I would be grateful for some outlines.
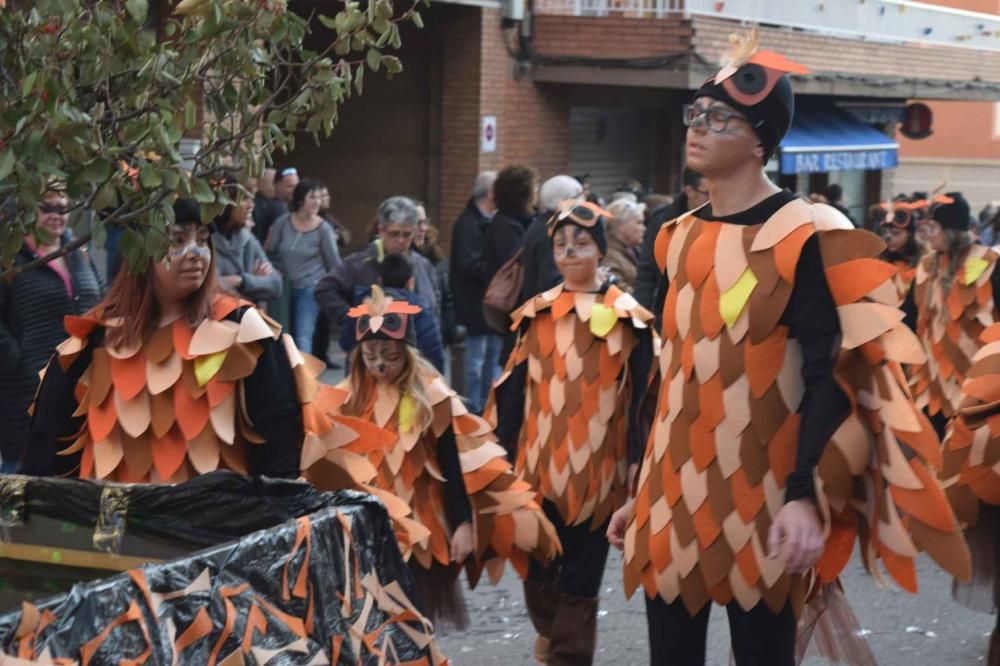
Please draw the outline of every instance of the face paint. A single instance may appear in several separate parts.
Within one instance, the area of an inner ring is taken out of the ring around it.
[[[367,373],[380,383],[393,383],[401,376],[405,366],[406,358],[402,343],[397,341],[376,339],[362,342],[360,351]]]
[[[210,235],[207,229],[198,229],[192,230],[187,227],[175,226],[171,235],[171,242],[164,260],[168,268],[176,261],[180,261],[189,256],[195,261],[208,263],[211,258],[211,250],[209,246],[209,239]]]
[[[589,284],[594,281],[601,255],[599,247],[592,237],[588,232],[574,224],[566,224],[555,231],[553,238],[553,256],[557,267],[566,282],[575,285]]]

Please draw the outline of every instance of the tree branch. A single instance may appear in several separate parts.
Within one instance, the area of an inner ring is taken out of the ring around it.
[[[19,274],[41,267],[78,249],[91,240],[91,233],[87,232],[59,249],[47,255],[35,259],[25,264],[12,267],[0,273],[0,280],[8,281],[12,280]]]

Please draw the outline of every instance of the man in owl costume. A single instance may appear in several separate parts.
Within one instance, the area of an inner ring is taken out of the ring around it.
[[[940,462],[939,443],[926,419],[913,404],[899,364],[921,361],[920,344],[904,325],[892,277],[898,269],[876,259],[885,246],[876,235],[858,230],[834,208],[809,203],[769,182],[763,168],[790,126],[795,104],[788,73],[805,74],[808,70],[778,54],[757,50],[756,30],[748,37],[733,37],[729,62],[699,89],[685,112],[688,166],[708,178],[710,203],[663,225],[656,242],[656,257],[670,285],[665,297],[656,412],[632,499],[612,517],[607,537],[624,552],[626,594],[644,587],[652,664],[703,664],[710,603],[727,606],[736,664],[794,664],[797,621],[809,594],[836,580],[860,535],[865,563],[874,571],[879,557],[892,579],[915,592],[914,558],[922,549],[954,575],[968,576],[969,555],[953,515],[931,468]]]

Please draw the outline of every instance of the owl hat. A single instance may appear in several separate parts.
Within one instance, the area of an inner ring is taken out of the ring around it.
[[[780,54],[769,51],[758,51],[758,31],[755,25],[748,35],[729,35],[730,49],[719,72],[707,81],[696,91],[694,98],[707,97],[726,103],[745,116],[749,120],[765,151],[764,160],[768,160],[790,127],[794,113],[794,94],[787,74],[808,74],[809,70],[803,65],[789,60]]]
[[[355,335],[357,342],[376,339],[401,341],[415,347],[417,343],[415,323],[410,318],[421,312],[422,308],[403,300],[397,300],[385,294],[379,285],[372,285],[370,297],[365,298],[363,304],[350,309],[347,314],[356,321]]]

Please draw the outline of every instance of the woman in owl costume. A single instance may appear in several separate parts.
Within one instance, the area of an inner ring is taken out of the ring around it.
[[[887,248],[879,258],[899,269],[892,279],[897,292],[897,304],[902,306],[910,292],[916,275],[917,266],[924,252],[917,238],[917,226],[921,218],[923,202],[909,202],[905,198],[882,204],[881,209],[885,210],[885,217],[881,220],[879,229]]]
[[[960,603],[976,610],[996,613],[1000,603],[1000,480],[1000,324],[993,324],[978,339],[982,346],[972,359],[972,363],[962,387],[962,400],[957,414],[951,423],[944,445],[941,477],[956,515],[966,528],[966,533],[973,558],[973,576],[968,585],[956,580],[955,597]],[[1000,616],[992,633],[987,661],[988,666],[1000,666]]]
[[[555,262],[565,282],[530,300],[513,313],[513,327],[520,335],[495,391],[495,405],[487,405],[487,417],[497,419],[497,435],[514,457],[516,473],[539,492],[546,513],[556,527],[565,552],[548,566],[533,562],[524,584],[526,605],[538,634],[535,657],[550,664],[590,664],[595,650],[598,595],[608,551],[605,529],[612,511],[626,498],[629,464],[638,462],[644,436],[637,417],[652,359],[651,315],[626,293],[600,280],[597,269],[607,245],[602,217],[608,214],[590,203],[570,201],[548,222]]]
[[[323,391],[317,403],[330,414],[359,418],[389,432],[388,440],[375,446],[360,440],[341,449],[320,441],[307,442],[302,459],[310,479],[345,450],[363,455],[374,471],[374,485],[402,499],[425,532],[423,539],[403,545],[422,600],[422,610],[432,621],[439,617],[463,629],[468,619],[457,577],[464,563],[471,586],[476,584],[484,566],[495,583],[508,559],[522,576],[528,572],[529,560],[548,561],[560,551],[555,531],[536,502],[531,486],[515,476],[505,458],[505,450],[496,443],[491,425],[469,411],[441,374],[417,352],[414,319],[421,307],[389,297],[375,284],[370,298],[350,311],[360,349],[353,356],[349,377],[336,387]]]
[[[921,361],[920,344],[904,325],[892,276],[897,268],[876,259],[885,247],[876,235],[858,230],[834,208],[812,204],[772,185],[762,169],[791,125],[795,99],[787,74],[805,74],[808,70],[778,54],[757,50],[756,30],[747,38],[734,37],[730,61],[700,88],[686,110],[688,166],[707,177],[711,202],[663,225],[656,242],[656,257],[669,283],[664,303],[657,406],[633,498],[612,518],[608,538],[624,550],[626,594],[644,588],[652,663],[699,664],[705,661],[705,640],[711,603],[727,606],[736,664],[794,664],[798,619],[810,592],[835,581],[860,536],[865,563],[874,572],[879,558],[891,577],[907,590],[916,591],[914,559],[922,549],[954,575],[968,576],[969,554],[933,469],[940,461],[940,446],[928,422],[911,401],[899,363]]]
[[[45,370],[35,402],[26,453],[18,471],[32,475],[54,475],[132,483],[178,483],[220,469],[255,475],[298,478],[303,445],[318,441],[340,445],[385,442],[386,434],[364,420],[325,416],[316,404],[321,388],[315,378],[325,367],[317,360],[299,353],[292,341],[265,313],[217,288],[211,225],[201,224],[199,205],[181,198],[175,203],[169,250],[162,261],[152,262],[146,271],[121,270],[106,298],[87,316],[66,318],[67,340],[61,344]],[[398,531],[414,540],[423,534],[418,524],[405,518],[410,509],[390,494],[368,485],[375,475],[363,456],[346,450],[314,480],[325,489],[353,488],[379,494],[389,509]]]
[[[995,270],[998,255],[991,249],[974,241],[970,231],[970,206],[960,192],[933,196],[929,202],[928,219],[921,224],[921,232],[930,249],[919,264],[911,297],[905,307],[916,321],[916,328],[928,361],[914,373],[912,382],[913,392],[918,404],[926,409],[939,435],[943,436],[948,422],[957,412],[962,399],[961,386],[980,347],[980,336],[987,327],[1000,319],[1000,271]]]

